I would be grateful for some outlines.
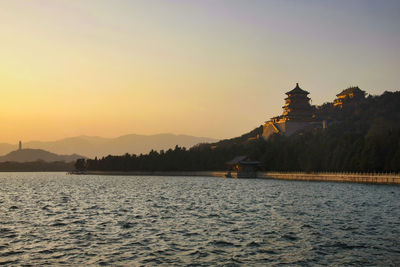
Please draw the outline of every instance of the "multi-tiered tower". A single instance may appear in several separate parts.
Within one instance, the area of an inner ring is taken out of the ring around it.
[[[285,120],[306,121],[310,120],[312,116],[312,108],[310,104],[310,99],[308,96],[309,92],[304,90],[299,87],[298,83],[296,83],[296,87],[292,90],[286,93],[287,97],[285,100],[285,104],[283,108],[284,111],[282,116],[283,116]]]
[[[310,103],[310,99],[307,95],[310,93],[304,90],[299,87],[298,83],[296,83],[296,87],[292,90],[286,93],[285,104],[283,107],[283,113],[281,116],[275,117],[268,121],[264,124],[263,135],[264,138],[267,139],[274,133],[281,133],[288,136],[310,125],[314,122],[313,117],[313,109]]]

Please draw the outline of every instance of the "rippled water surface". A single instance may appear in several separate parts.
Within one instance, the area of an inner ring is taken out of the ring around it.
[[[100,265],[149,266],[153,265],[178,266],[197,265],[246,266],[285,265],[310,266],[315,265],[400,266],[400,186],[266,180],[227,179],[200,177],[147,177],[125,176],[77,176],[58,173],[0,173],[0,265],[81,265],[85,264]]]

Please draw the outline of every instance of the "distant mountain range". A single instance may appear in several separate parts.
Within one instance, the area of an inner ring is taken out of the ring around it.
[[[70,155],[59,155],[40,149],[23,149],[17,150],[11,152],[4,156],[0,156],[0,162],[32,162],[40,160],[48,162],[54,162],[58,161],[71,162],[75,161],[79,158],[82,158],[82,156],[76,154]]]
[[[119,155],[127,153],[134,154],[147,153],[151,150],[167,150],[176,146],[176,145],[188,148],[200,143],[206,143],[218,141],[216,139],[183,135],[166,134],[148,135],[141,135],[131,134],[113,138],[107,138],[91,136],[81,136],[68,138],[49,142],[33,141],[22,144],[23,148],[27,148],[42,149],[53,153],[66,155],[73,154],[77,154],[92,158],[110,155]],[[8,153],[16,149],[18,145],[13,145],[5,143],[0,143],[0,155]]]

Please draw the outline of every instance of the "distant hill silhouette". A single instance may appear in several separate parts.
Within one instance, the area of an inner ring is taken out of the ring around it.
[[[16,144],[12,145],[14,144],[3,143],[0,143],[0,155],[3,155],[12,151],[16,149],[17,149],[18,145]]]
[[[136,154],[147,153],[153,149],[158,150],[167,150],[176,146],[191,147],[200,143],[205,143],[218,141],[215,139],[203,137],[198,137],[186,135],[163,134],[151,135],[144,135],[131,134],[113,138],[107,138],[92,136],[80,136],[63,139],[55,141],[47,142],[36,141],[28,142],[22,144],[23,148],[28,148],[41,149],[59,154],[71,154],[76,153],[88,157],[99,157],[106,156],[110,154],[115,155],[119,155],[127,153]],[[0,154],[5,154],[17,148],[17,145],[13,145],[2,143],[0,146]]]
[[[0,157],[0,162],[32,162],[40,160],[47,162],[54,162],[58,161],[71,162],[75,161],[79,158],[82,158],[82,156],[76,154],[70,155],[59,155],[40,149],[24,149],[20,150],[16,150],[11,152],[6,155]]]

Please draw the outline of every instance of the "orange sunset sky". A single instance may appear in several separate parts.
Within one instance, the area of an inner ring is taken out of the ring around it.
[[[0,0],[0,142],[15,143],[19,140],[52,140],[79,135],[90,135],[113,137],[130,133],[145,134],[170,133],[221,138],[230,138],[244,133],[258,126],[271,117],[280,114],[286,92],[294,88],[296,82],[309,92],[314,104],[332,101],[337,93],[349,86],[356,85],[371,94],[381,94],[384,90],[394,91],[399,89],[400,75],[400,1],[340,0],[336,1],[274,0],[203,0],[199,1],[181,0],[112,1],[94,0],[73,1],[69,0]]]

